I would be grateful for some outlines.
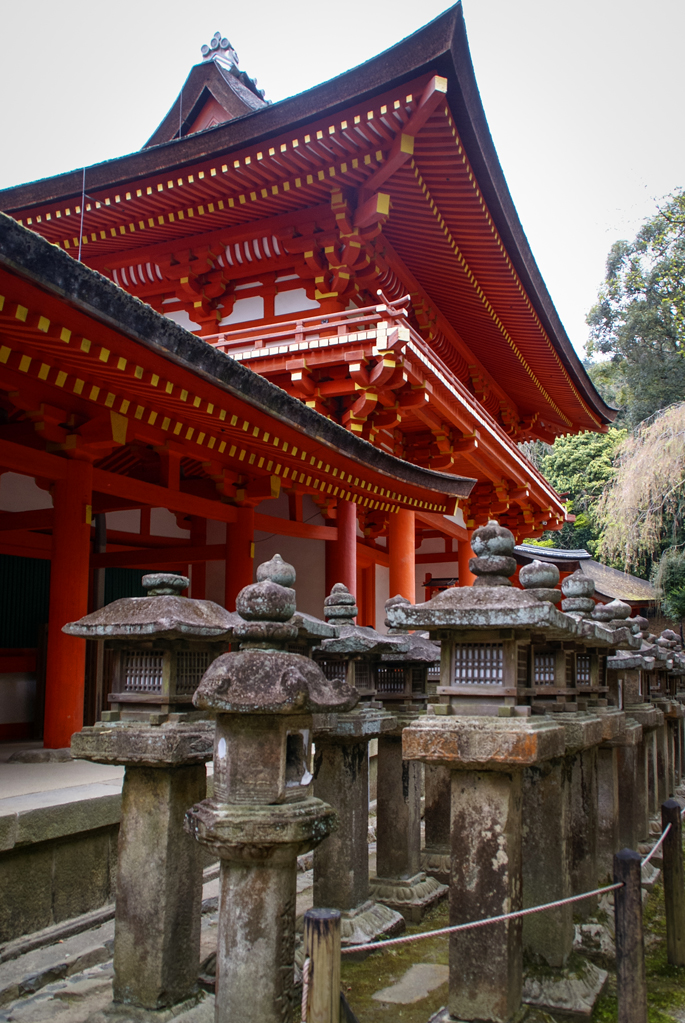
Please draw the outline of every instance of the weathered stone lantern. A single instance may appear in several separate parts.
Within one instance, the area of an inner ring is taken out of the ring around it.
[[[369,742],[395,729],[396,719],[376,703],[368,702],[350,714],[320,714],[314,720],[316,753],[314,771],[314,792],[335,807],[340,817],[341,826],[334,836],[314,852],[314,901],[316,905],[341,910],[341,940],[343,945],[363,944],[386,934],[396,933],[404,927],[404,919],[400,913],[371,897],[368,866]],[[406,637],[383,636],[371,628],[354,625],[357,608],[354,598],[342,584],[336,584],[325,602],[324,615],[336,626],[337,638],[323,640],[315,656],[329,673],[337,665],[351,684],[363,679],[363,685],[383,653],[406,646]]]
[[[212,728],[189,703],[204,670],[226,648],[235,617],[214,603],[180,597],[178,592],[189,585],[186,577],[156,573],[143,578],[149,597],[120,599],[63,628],[70,635],[103,640],[114,650],[116,669],[116,710],[104,713],[105,720],[74,734],[71,745],[75,758],[125,766],[119,845],[114,951],[113,1001],[150,1009],[166,1007],[189,997],[196,989],[199,964],[202,885],[202,859],[197,845],[183,832],[183,817],[188,806],[204,797],[206,789],[205,763],[212,758]]]
[[[442,766],[451,772],[451,850],[450,921],[455,924],[570,895],[570,853],[571,791],[565,780],[564,761],[570,737],[561,720],[575,718],[575,713],[531,715],[531,708],[516,705],[519,684],[528,689],[533,637],[546,657],[548,644],[576,641],[577,622],[558,611],[547,597],[560,598],[550,585],[513,590],[507,576],[515,571],[513,535],[493,522],[473,534],[472,546],[477,555],[469,566],[478,577],[473,587],[447,590],[422,605],[392,607],[386,612],[393,625],[424,629],[442,641],[442,677],[440,714],[416,720],[403,733],[404,757]],[[523,926],[516,920],[453,938],[450,947],[450,992],[448,1009],[440,1019],[508,1021],[518,1010],[522,994]],[[543,926],[526,933],[526,946],[555,969],[562,970],[573,947],[572,912],[554,911]],[[542,989],[528,977],[525,1000],[551,1008],[560,989],[567,995],[568,983],[546,983]],[[602,985],[603,975],[593,972],[583,1000],[595,998]]]
[[[296,858],[317,845],[336,828],[337,816],[333,808],[312,795],[313,778],[311,760],[313,714],[349,711],[359,698],[344,681],[327,680],[313,660],[283,648],[297,637],[297,626],[289,622],[295,612],[294,569],[277,556],[257,569],[258,582],[241,590],[235,606],[243,621],[233,630],[241,650],[222,655],[208,669],[193,699],[197,709],[216,714],[213,797],[194,806],[186,815],[186,828],[221,860],[218,943],[216,966],[216,1023],[281,1023],[292,1018],[295,954]]]

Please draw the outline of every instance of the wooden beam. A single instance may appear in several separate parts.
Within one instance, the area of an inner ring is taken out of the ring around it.
[[[274,533],[278,535],[289,536],[308,539],[333,540],[338,540],[338,532],[337,527],[324,526],[307,523],[299,522],[259,513],[254,513],[255,529],[263,532]]]
[[[94,468],[93,473],[93,490],[105,494],[110,494],[153,507],[162,507],[175,512],[194,515],[207,519],[232,523],[236,521],[236,508],[218,500],[215,501],[163,487],[130,477],[119,475]]]
[[[457,552],[449,553],[439,552],[433,553],[415,554],[415,564],[436,564],[449,563],[458,564],[458,556]]]
[[[47,508],[20,512],[0,512],[0,532],[18,530],[52,529],[53,508]]]
[[[416,510],[416,519],[428,525],[437,530],[444,535],[456,538],[459,540],[467,540],[469,537],[466,529],[442,515],[438,513],[432,513]]]
[[[0,466],[6,471],[12,471],[23,475],[44,477],[53,480],[66,478],[67,472],[67,459],[30,447],[3,439],[0,448]]]
[[[215,544],[211,545],[170,547],[165,548],[137,549],[91,555],[91,568],[124,567],[151,567],[170,564],[185,564],[212,561],[223,561],[226,556],[226,544]]]
[[[359,567],[367,567],[371,565],[378,565],[389,568],[389,555],[375,547],[372,547],[363,542],[358,540],[357,545],[357,563]]]

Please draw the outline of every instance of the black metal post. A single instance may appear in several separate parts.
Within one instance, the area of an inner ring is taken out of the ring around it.
[[[628,848],[614,855],[614,883],[622,883],[622,887],[614,891],[616,956],[618,1007],[618,1023],[647,1023],[647,1002],[641,888],[641,859],[640,854]]]
[[[683,859],[681,807],[675,800],[670,799],[662,804],[662,832],[670,823],[670,829],[664,840],[662,849],[663,861],[664,894],[666,918],[668,963],[677,966],[685,966],[685,879]]]

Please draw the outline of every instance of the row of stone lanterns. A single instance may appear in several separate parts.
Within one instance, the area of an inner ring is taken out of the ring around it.
[[[339,584],[326,600],[327,623],[296,612],[293,569],[277,557],[258,569],[258,582],[242,591],[233,616],[210,602],[179,598],[183,577],[149,576],[150,596],[119,601],[67,628],[75,635],[109,639],[118,658],[113,708],[100,724],[73,737],[75,755],[126,766],[115,942],[115,1000],[154,1009],[180,1000],[193,991],[198,958],[201,885],[199,847],[180,831],[184,809],[188,830],[222,861],[216,989],[217,1020],[289,1020],[293,1010],[296,856],[313,847],[315,904],[342,910],[344,943],[366,942],[415,920],[450,887],[452,923],[465,922],[593,888],[625,833],[642,839],[661,787],[667,791],[682,768],[682,705],[669,694],[668,709],[676,723],[661,744],[661,760],[644,722],[667,719],[625,675],[627,661],[639,655],[646,672],[654,646],[671,674],[681,667],[677,638],[653,643],[640,622],[625,622],[626,604],[596,608],[586,580],[571,575],[557,590],[558,574],[537,562],[521,572],[523,589],[511,588],[513,536],[494,522],[473,534],[475,587],[447,590],[416,608],[398,597],[386,604],[390,635],[354,625],[355,599]],[[508,1020],[523,997],[553,1010],[568,997],[568,977],[561,976],[574,940],[572,913],[567,908],[451,938],[450,1003],[443,1018]],[[378,738],[378,877],[368,884],[368,742]],[[439,701],[424,716],[425,666],[438,654],[424,630],[441,643]],[[558,972],[555,980],[523,979],[521,955],[524,944],[531,958]],[[588,968],[580,995],[590,1006],[604,978]],[[426,771],[426,848],[420,857],[421,765]],[[204,763],[213,755],[215,772],[213,799],[204,800]],[[625,677],[615,683],[615,658],[622,662]]]

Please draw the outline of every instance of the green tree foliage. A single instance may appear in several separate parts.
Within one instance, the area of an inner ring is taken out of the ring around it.
[[[547,545],[567,549],[577,549],[584,548],[594,555],[599,541],[600,529],[596,521],[595,512],[598,500],[613,475],[613,456],[618,445],[625,437],[627,431],[610,428],[606,434],[588,433],[558,438],[553,446],[541,445],[532,453],[536,465],[560,495],[567,497],[567,510],[576,516],[575,521],[566,523],[560,531],[547,531],[541,540]]]
[[[676,621],[685,618],[685,553],[682,549],[672,547],[664,552],[653,574],[653,581],[660,594],[663,613],[668,617]]]
[[[646,221],[632,242],[618,241],[612,247],[607,260],[605,278],[596,303],[586,319],[591,329],[587,352],[590,357],[599,353],[610,356],[610,360],[589,364],[588,370],[597,387],[609,402],[621,408],[621,422],[634,428],[652,413],[685,398],[685,191],[679,190],[667,198],[656,216]]]

